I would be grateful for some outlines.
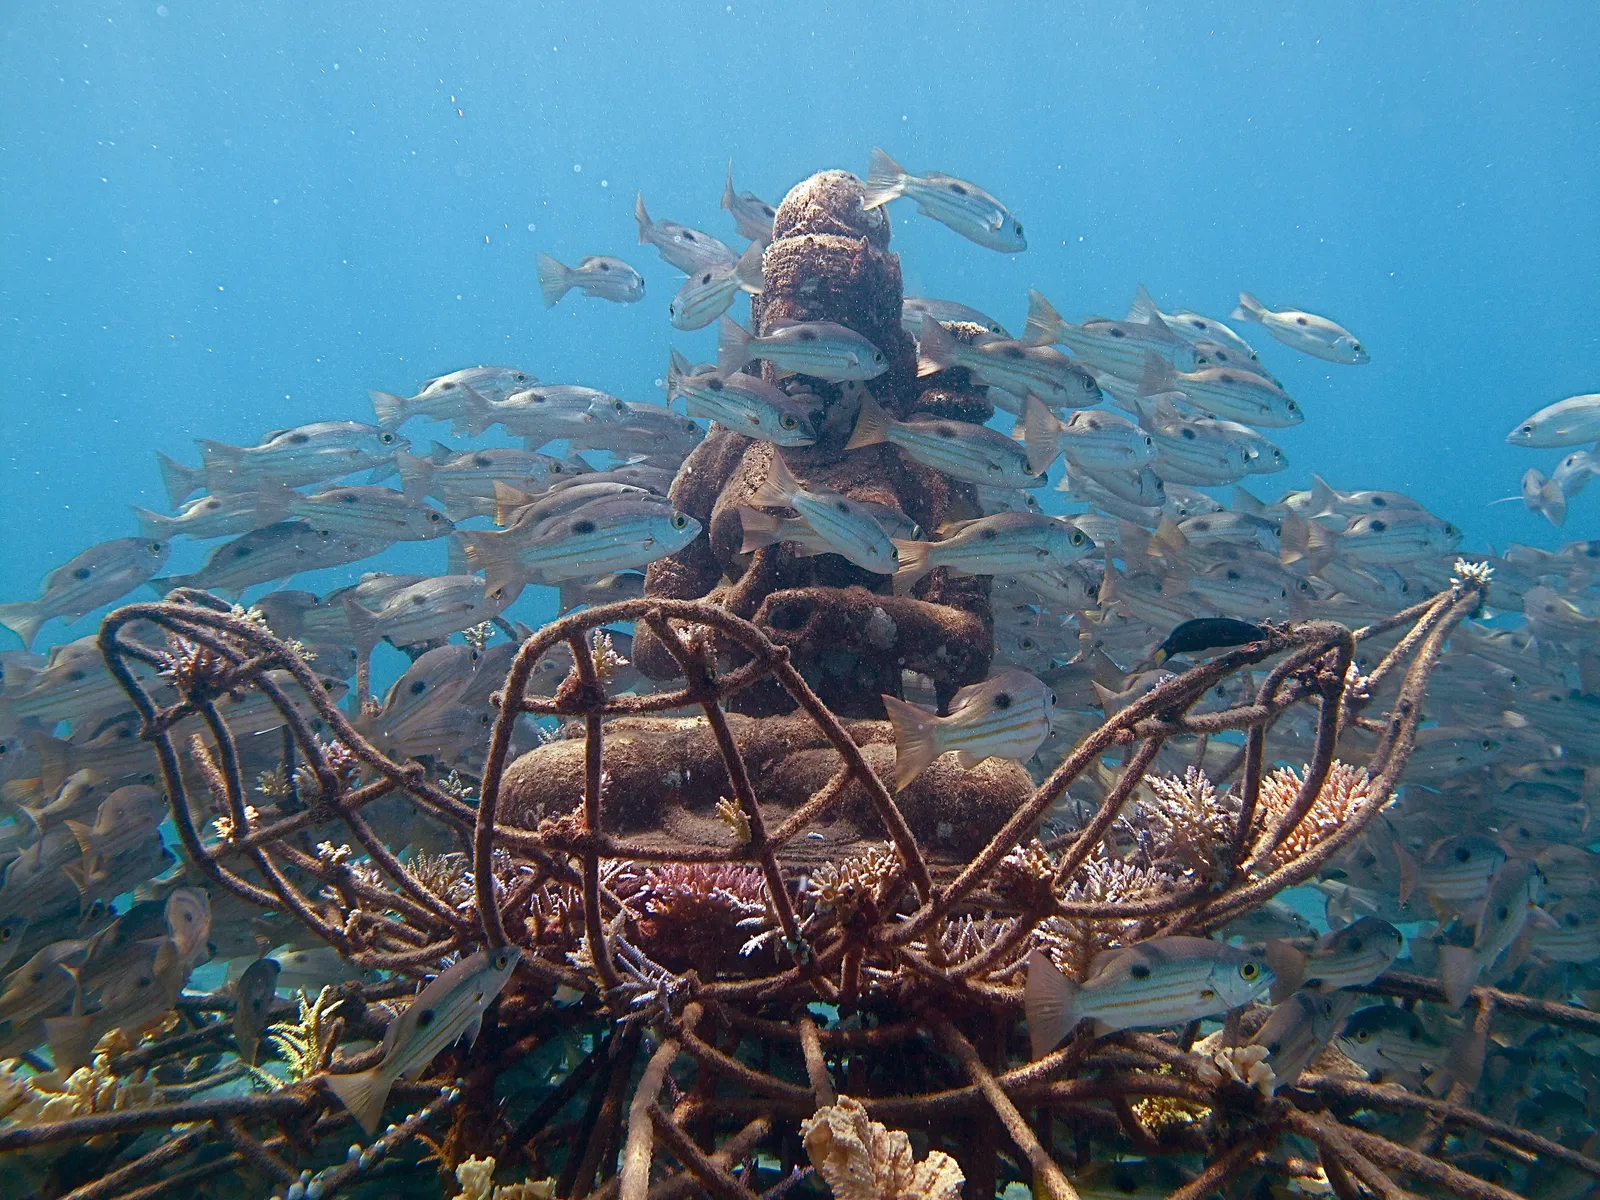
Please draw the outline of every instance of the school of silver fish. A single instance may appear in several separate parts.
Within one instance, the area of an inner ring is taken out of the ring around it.
[[[545,382],[525,368],[476,365],[423,381],[411,396],[373,390],[371,419],[334,419],[266,433],[251,447],[199,440],[199,466],[160,456],[172,514],[135,509],[138,533],[89,547],[46,575],[35,599],[0,605],[22,648],[0,652],[0,1058],[50,1046],[60,1061],[79,1061],[107,1027],[154,1028],[207,957],[230,961],[240,1055],[255,1062],[274,997],[361,975],[294,925],[208,890],[175,851],[151,751],[90,633],[34,654],[40,631],[150,589],[199,588],[248,605],[275,633],[304,645],[331,696],[358,700],[358,669],[385,643],[410,660],[389,689],[351,712],[357,727],[386,754],[471,777],[480,766],[496,688],[525,629],[508,611],[528,589],[549,589],[561,610],[642,595],[644,567],[703,536],[699,521],[675,508],[668,487],[710,422],[780,448],[773,473],[744,510],[745,551],[787,541],[804,554],[838,554],[902,591],[936,568],[991,578],[995,633],[993,675],[961,691],[943,715],[889,696],[903,788],[938,755],[1015,758],[1042,774],[1096,724],[1208,650],[1204,637],[1163,641],[1185,623],[1221,617],[1252,625],[1326,617],[1356,627],[1448,586],[1463,531],[1402,493],[1326,483],[1264,499],[1265,477],[1289,465],[1270,430],[1332,419],[1293,400],[1294,353],[1345,366],[1368,362],[1366,346],[1332,319],[1239,294],[1230,321],[1259,326],[1285,349],[1261,357],[1234,327],[1137,291],[1126,317],[1067,320],[1041,291],[1027,297],[1023,336],[959,301],[907,297],[902,311],[924,375],[961,369],[993,397],[998,427],[888,417],[865,387],[848,450],[881,443],[972,488],[974,517],[928,532],[843,495],[806,489],[785,466],[780,451],[817,440],[807,381],[868,383],[888,368],[881,349],[837,323],[789,323],[756,332],[728,315],[740,296],[758,290],[776,209],[734,185],[731,163],[721,203],[745,249],[636,205],[637,237],[686,278],[664,313],[671,329],[719,328],[716,363],[700,365],[673,349],[664,400],[622,399],[577,382]],[[1262,1002],[1277,1004],[1267,1038],[1290,1077],[1330,1045],[1376,1076],[1439,1092],[1450,1079],[1480,1078],[1482,1111],[1556,1123],[1581,1145],[1600,1111],[1600,1039],[1501,1032],[1466,1063],[1459,1006],[1480,982],[1591,1007],[1600,1005],[1600,866],[1590,814],[1600,783],[1600,540],[1549,552],[1516,545],[1482,558],[1494,569],[1490,606],[1455,635],[1428,692],[1424,722],[1399,795],[1364,837],[1316,880],[1237,925],[1237,944],[1175,937],[1110,950],[1079,980],[1035,950],[1027,990],[1036,1054],[1046,1054],[1081,1016],[1105,1028],[1167,1026]],[[515,954],[450,966],[395,1023],[379,1066],[339,1087],[365,1126],[375,1126],[390,1083],[473,1029],[516,965]],[[1013,254],[1027,247],[1020,221],[984,188],[939,172],[914,175],[874,150],[866,204],[904,200],[978,246]],[[537,280],[546,307],[578,294],[629,305],[646,300],[644,275],[617,256],[538,257]],[[281,718],[258,692],[220,701],[266,813],[288,785],[275,775]],[[1507,438],[1531,449],[1600,443],[1600,395],[1585,395],[1537,411]],[[1528,506],[1560,524],[1568,501],[1600,467],[1597,445],[1523,481]],[[1393,966],[1442,980],[1450,1002],[1407,1009],[1350,993]],[[442,849],[401,804],[371,810],[389,844],[412,853]],[[1301,763],[1315,735],[1311,716],[1292,711],[1268,735],[1268,761]],[[438,542],[434,574],[386,574],[383,552],[410,540]],[[288,588],[296,574],[355,563],[372,567],[355,583],[320,595]],[[1078,821],[1116,775],[1108,760],[1053,821]],[[211,545],[203,565],[187,575],[163,574],[177,538]],[[612,631],[617,688],[650,688],[627,668],[628,630]],[[413,1016],[426,1003],[453,1018],[419,1041]],[[1172,742],[1156,768],[1181,774],[1196,747]],[[529,685],[548,694],[567,668],[555,654]],[[1352,727],[1339,751],[1359,763],[1373,735]],[[1238,703],[1252,677],[1225,684],[1207,704]],[[1213,766],[1234,750],[1218,738],[1200,756]],[[152,668],[135,667],[159,696],[171,692]],[[1037,495],[1048,484],[1059,494],[1048,515]]]

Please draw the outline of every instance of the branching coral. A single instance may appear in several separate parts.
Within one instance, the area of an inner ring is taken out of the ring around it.
[[[1189,767],[1181,778],[1176,776],[1148,778],[1145,783],[1153,797],[1138,804],[1138,815],[1151,833],[1154,848],[1151,853],[1156,865],[1170,874],[1210,882],[1222,876],[1238,820],[1239,799],[1230,792],[1218,792],[1209,778],[1197,768]]]
[[[1300,859],[1357,818],[1367,809],[1381,804],[1367,771],[1335,759],[1308,812],[1292,827],[1266,860],[1267,869],[1274,869]],[[1285,766],[1263,778],[1253,827],[1263,835],[1269,834],[1290,811],[1303,787],[1302,775]]]

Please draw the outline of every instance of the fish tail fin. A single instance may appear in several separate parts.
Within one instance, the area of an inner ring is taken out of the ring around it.
[[[1063,974],[1042,950],[1034,948],[1027,961],[1027,978],[1025,988],[1025,1015],[1028,1022],[1032,1057],[1035,1061],[1050,1053],[1070,1032],[1076,1023],[1075,1012],[1078,985]]]
[[[479,436],[501,420],[501,415],[496,412],[488,399],[469,385],[461,383],[462,403],[461,415],[453,422],[453,432],[470,436]]]
[[[1153,319],[1158,319],[1158,312],[1156,303],[1148,291],[1143,285],[1139,284],[1136,291],[1136,296],[1129,309],[1125,320],[1134,323],[1150,323]]]
[[[885,151],[875,146],[870,153],[868,176],[865,182],[865,193],[862,203],[864,209],[876,208],[904,194],[904,188],[908,175]]]
[[[689,360],[674,347],[670,350],[669,366],[666,378],[666,391],[668,404],[680,396],[684,379],[688,377],[691,367]]]
[[[639,244],[647,244],[649,240],[648,235],[653,225],[652,221],[646,209],[641,190],[636,195],[636,202],[634,215],[639,227],[639,234],[638,238]]]
[[[92,835],[92,827],[82,822],[70,819],[66,819],[64,823],[76,840],[83,855],[88,859],[95,854]]]
[[[1281,565],[1288,565],[1305,560],[1309,554],[1311,534],[1310,523],[1294,512],[1286,512],[1280,521],[1279,548],[1279,561]]]
[[[1180,390],[1173,365],[1154,350],[1147,350],[1143,372],[1138,391],[1141,396],[1153,396],[1161,393]]]
[[[294,489],[277,480],[264,479],[258,484],[256,506],[256,520],[261,525],[270,525],[289,518],[292,503],[300,496]]]
[[[170,536],[173,518],[139,506],[130,506],[137,519],[142,537],[159,540],[164,540]]]
[[[930,375],[955,365],[957,341],[940,322],[930,317],[923,317],[917,341],[919,377]]]
[[[750,359],[749,346],[752,339],[752,334],[728,317],[724,316],[720,320],[717,359],[718,374],[724,379],[740,370]]]
[[[743,538],[740,554],[748,554],[781,541],[781,519],[775,515],[751,507],[742,507],[737,510],[741,519]]]
[[[198,438],[193,440],[201,454],[204,471],[218,470],[230,473],[236,472],[241,465],[243,450],[239,447],[209,439]]]
[[[1025,401],[1025,412],[1022,424],[1029,472],[1035,475],[1044,475],[1060,453],[1059,439],[1062,423],[1050,409],[1034,395],[1030,394]]]
[[[1331,563],[1337,552],[1337,535],[1319,522],[1311,521],[1305,523],[1304,557],[1307,563],[1306,572],[1310,574],[1316,574]]]
[[[800,487],[781,454],[774,449],[766,477],[750,497],[749,504],[759,507],[786,507],[790,505]]]
[[[536,272],[543,302],[546,308],[552,308],[573,287],[572,272],[562,264],[546,253],[540,252],[537,256]]]
[[[1298,989],[1304,980],[1308,958],[1305,952],[1284,939],[1275,938],[1266,940],[1264,954],[1269,967],[1276,973],[1270,996],[1272,1004],[1280,1003]]]
[[[380,1074],[378,1068],[374,1068],[351,1074],[332,1074],[325,1076],[324,1081],[328,1087],[369,1135],[376,1133],[393,1081]]]
[[[355,600],[345,597],[343,603],[351,633],[352,642],[363,659],[371,653],[379,639],[378,628],[378,614],[365,607]]]
[[[896,594],[904,594],[935,567],[930,558],[933,542],[891,539],[899,557],[899,565],[894,576],[893,585]]]
[[[405,398],[382,390],[369,389],[368,393],[378,425],[387,430],[394,430],[404,422],[406,416],[404,412]]]
[[[40,628],[49,618],[41,613],[36,602],[0,603],[0,624],[14,632],[22,641],[25,648],[30,649]]]
[[[1567,507],[1566,496],[1556,479],[1548,479],[1541,487],[1539,493],[1540,504],[1539,508],[1542,514],[1556,527],[1564,525]]]
[[[54,1066],[65,1076],[90,1065],[92,1059],[93,1037],[95,1030],[95,1017],[88,1015],[71,1015],[48,1018],[43,1021],[43,1028],[50,1048]]]
[[[869,392],[862,391],[861,406],[855,427],[844,449],[848,451],[886,442],[893,421],[888,414]]]
[[[727,169],[725,188],[721,203],[722,209],[731,211],[734,207],[737,198],[733,182],[733,161],[730,157]]]
[[[206,472],[204,468],[189,467],[158,451],[157,458],[162,480],[172,506],[176,508],[192,495],[206,486]]]
[[[764,287],[764,255],[765,247],[759,242],[752,242],[740,257],[735,268],[735,273],[743,290],[754,293],[761,293]]]
[[[1398,862],[1399,882],[1397,898],[1399,904],[1404,905],[1415,892],[1420,880],[1420,867],[1415,857],[1396,842],[1393,847]]]
[[[1180,553],[1189,547],[1188,540],[1170,514],[1162,513],[1153,540],[1166,550]]]
[[[1050,345],[1055,341],[1066,323],[1050,302],[1038,290],[1030,288],[1028,294],[1028,309],[1022,341],[1026,344],[1036,346]]]
[[[895,736],[896,752],[895,785],[896,791],[904,790],[938,755],[936,716],[895,697],[883,694],[882,699]]]
[[[434,463],[429,459],[414,455],[404,450],[396,451],[395,462],[400,476],[402,492],[410,499],[420,500],[427,495],[432,477]]]
[[[497,479],[494,483],[495,503],[494,524],[503,528],[513,523],[519,511],[535,502],[538,497],[532,493],[517,488]]]
[[[1241,291],[1239,297],[1239,303],[1233,311],[1229,319],[1248,321],[1260,323],[1267,312],[1264,306],[1250,293],[1246,291]]]
[[[457,575],[475,574],[475,569],[470,560],[468,549],[471,540],[469,532],[458,530],[447,537],[447,574]]]
[[[1480,973],[1480,964],[1472,948],[1448,945],[1440,946],[1438,963],[1439,981],[1444,989],[1449,1007],[1459,1009],[1468,999]]]
[[[1091,684],[1096,701],[1108,719],[1116,714],[1122,706],[1118,694],[1097,680],[1092,680]]]
[[[1261,500],[1241,486],[1235,485],[1232,490],[1232,510],[1256,516],[1264,515],[1266,506]]]
[[[525,574],[517,564],[515,547],[501,545],[503,535],[493,531],[478,531],[473,537],[464,540],[463,548],[469,571],[483,570],[485,577],[486,593],[501,587],[508,592],[519,591],[526,581]]]
[[[1439,1071],[1446,1073],[1436,1083],[1433,1074],[1428,1078],[1428,1090],[1440,1096],[1456,1083],[1463,1085],[1470,1096],[1481,1080],[1488,1047],[1488,1031],[1479,1028],[1477,1021],[1469,1019],[1463,1022],[1463,1026],[1451,1043]]]

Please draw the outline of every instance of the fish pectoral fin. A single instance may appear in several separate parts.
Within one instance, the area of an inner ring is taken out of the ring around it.
[[[1451,1008],[1458,1009],[1465,1003],[1478,979],[1480,968],[1476,955],[1471,948],[1446,945],[1439,948],[1439,980],[1445,991],[1447,1000]]]

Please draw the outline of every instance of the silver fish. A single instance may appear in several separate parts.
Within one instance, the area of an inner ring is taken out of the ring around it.
[[[978,186],[937,171],[920,177],[909,174],[881,149],[875,147],[871,154],[862,207],[872,209],[901,197],[913,199],[920,211],[977,244],[1006,253],[1022,252],[1027,246],[1022,225],[1001,202]]]
[[[1154,461],[1156,454],[1153,437],[1129,419],[1103,410],[1084,409],[1073,412],[1068,420],[1063,421],[1034,395],[1026,400],[1025,429],[1027,467],[1036,475],[1043,475],[1058,455],[1064,452],[1069,462],[1081,468],[1120,471],[1136,470]]]
[[[1498,959],[1520,935],[1534,913],[1542,923],[1555,924],[1538,906],[1543,897],[1544,879],[1535,863],[1528,859],[1511,859],[1499,869],[1485,896],[1470,948],[1448,945],[1439,947],[1439,973],[1449,1006],[1460,1008],[1483,973],[1492,970]]]
[[[266,526],[216,547],[200,570],[191,574],[149,580],[160,591],[183,587],[195,587],[235,596],[258,584],[286,580],[298,573],[341,565],[370,557],[393,544],[394,537],[374,538],[332,533],[300,519]]]
[[[848,451],[884,443],[897,447],[906,457],[956,479],[992,486],[1020,488],[1041,487],[1045,481],[1042,475],[1031,470],[1025,448],[999,432],[983,426],[921,414],[906,421],[895,421],[869,394],[863,393],[855,430],[844,448]]]
[[[733,181],[733,164],[730,158],[721,206],[733,217],[739,235],[763,246],[773,240],[776,210],[751,192],[735,192]]]
[[[1232,313],[1232,319],[1260,323],[1277,340],[1301,352],[1326,361],[1353,365],[1366,364],[1370,358],[1362,344],[1348,331],[1333,321],[1310,313],[1289,309],[1274,311],[1268,309],[1248,292],[1240,292],[1239,304]]]
[[[254,490],[263,479],[273,479],[293,487],[339,478],[355,471],[392,465],[394,451],[410,447],[408,441],[392,431],[359,422],[332,421],[315,423],[269,433],[256,446],[240,447],[204,439],[196,439],[204,465],[199,469],[185,467],[161,456],[160,464],[171,502],[176,506],[201,487],[214,492]]]
[[[131,506],[140,526],[141,535],[152,540],[164,540],[180,535],[199,540],[235,536],[248,532],[259,524],[256,497],[248,492],[198,496],[180,506],[177,514],[169,516],[136,506]]]
[[[902,301],[901,323],[906,332],[919,338],[924,320],[929,319],[945,324],[962,323],[977,325],[987,332],[1009,339],[1011,336],[1004,326],[987,314],[969,306],[953,301],[907,296]]]
[[[488,532],[472,535],[466,551],[472,566],[484,568],[492,590],[515,591],[528,581],[551,583],[638,568],[677,552],[700,535],[701,524],[660,498],[629,495],[600,499],[540,524],[529,539],[503,538]]]
[[[1161,313],[1147,290],[1140,284],[1126,318],[1129,322],[1147,322],[1154,318],[1159,319],[1169,330],[1193,344],[1210,343],[1224,346],[1253,363],[1258,362],[1256,351],[1233,330],[1221,322],[1187,310],[1177,310],[1170,313]]]
[[[1231,368],[1206,367],[1190,372],[1176,371],[1172,364],[1153,351],[1147,351],[1140,390],[1143,395],[1151,396],[1174,391],[1180,391],[1221,418],[1264,427],[1288,427],[1303,423],[1304,415],[1297,403],[1279,387],[1261,376]]]
[[[365,486],[332,487],[305,495],[271,480],[263,482],[257,498],[257,511],[263,524],[296,518],[304,519],[316,528],[340,535],[408,541],[431,540],[451,533],[455,525],[439,511],[406,493],[383,487]]]
[[[837,323],[822,321],[813,322],[779,321],[772,323],[765,334],[755,336],[725,316],[719,324],[718,371],[725,377],[738,372],[752,357],[769,361],[779,373],[801,374],[829,381],[870,380],[882,374],[889,365],[882,352],[863,336]]]
[[[1148,940],[1122,949],[1107,951],[1095,958],[1089,979],[1080,984],[1066,978],[1040,949],[1029,954],[1025,1004],[1034,1058],[1039,1058],[1053,1049],[1082,1018],[1094,1018],[1102,1031],[1177,1024],[1219,1014],[1257,1000],[1268,991],[1275,977],[1268,963],[1252,953],[1204,938],[1174,936]]]
[[[463,1037],[470,1046],[475,1040],[484,1014],[509,981],[521,957],[520,947],[506,946],[494,951],[480,950],[443,971],[389,1026],[382,1047],[382,1057],[377,1065],[359,1073],[323,1076],[325,1083],[369,1134],[375,1133],[394,1080],[417,1075],[443,1050]]]
[[[896,546],[870,511],[859,503],[837,492],[807,490],[794,478],[783,458],[774,452],[766,479],[750,497],[751,507],[739,509],[744,537],[743,554],[783,540],[796,541],[799,554],[834,553],[875,574],[892,575],[900,566]],[[757,511],[761,507],[792,507],[814,538],[795,537],[804,531],[788,527],[777,517]]]
[[[959,574],[980,575],[1013,574],[1046,571],[1068,565],[1094,550],[1094,543],[1083,532],[1057,517],[1030,513],[1004,513],[945,526],[939,530],[942,541],[902,541],[895,543],[901,562],[895,577],[896,590],[907,590],[930,571],[943,566]]]
[[[979,683],[963,687],[951,698],[948,716],[940,717],[890,695],[882,696],[896,740],[896,790],[903,790],[940,755],[954,751],[962,768],[968,771],[991,756],[1026,762],[1050,733],[1057,697],[1042,681],[1022,669],[1008,668]]]
[[[363,654],[383,638],[398,646],[414,645],[454,633],[495,617],[514,600],[516,591],[495,580],[485,580],[473,575],[442,575],[407,587],[387,599],[379,610],[371,610],[352,598],[344,601],[354,643]]]
[[[232,1024],[240,1057],[246,1063],[255,1064],[260,1037],[270,1019],[281,965],[269,957],[262,957],[247,967],[235,986],[235,1012]]]
[[[1505,439],[1510,444],[1533,448],[1555,448],[1600,441],[1600,393],[1573,396],[1543,408],[1514,428]]]
[[[536,272],[544,307],[551,308],[575,287],[586,296],[621,303],[632,303],[642,299],[645,293],[645,282],[641,274],[622,260],[607,256],[587,256],[581,259],[576,267],[567,267],[548,254],[541,252],[536,257]]]
[[[1398,929],[1387,921],[1368,915],[1319,938],[1310,946],[1298,945],[1282,939],[1268,940],[1264,954],[1276,975],[1271,1001],[1276,1004],[1298,989],[1321,992],[1365,985],[1387,970],[1403,948],[1403,939]]]
[[[596,389],[572,385],[541,385],[519,391],[502,401],[495,401],[469,393],[462,425],[467,434],[476,437],[498,423],[509,436],[524,438],[526,449],[535,450],[548,442],[577,435],[596,425],[619,426],[629,412],[626,402],[617,397]]]
[[[668,400],[683,398],[688,416],[716,421],[732,432],[779,446],[803,446],[815,443],[814,405],[792,397],[758,377],[737,372],[724,378],[714,369],[697,371],[674,349],[667,377]]]
[[[524,491],[537,492],[557,481],[592,472],[590,465],[573,454],[560,458],[517,448],[497,447],[457,452],[435,441],[427,458],[402,452],[395,455],[404,491],[415,499],[430,496],[438,500],[452,519],[460,520],[473,516],[492,516],[495,506],[495,482],[502,482]]]
[[[708,267],[688,278],[669,304],[669,321],[676,329],[693,330],[705,327],[728,310],[741,291],[759,293],[763,290],[762,243],[754,242],[736,262]]]
[[[538,382],[535,376],[518,368],[487,366],[479,366],[460,370],[425,381],[414,396],[404,397],[372,389],[369,394],[379,425],[388,430],[395,430],[414,417],[455,421],[464,413],[468,392],[474,392],[488,400],[501,400]]]
[[[725,244],[710,235],[672,221],[653,221],[647,213],[641,191],[636,198],[635,217],[639,227],[639,244],[655,244],[664,262],[692,276],[708,267],[735,261],[739,256]]]
[[[31,648],[40,628],[54,617],[76,620],[151,580],[166,562],[170,554],[169,542],[138,538],[122,538],[96,544],[45,575],[37,600],[0,605],[0,623],[17,634],[27,648]]]
[[[1168,329],[1158,316],[1144,321],[1115,321],[1097,317],[1087,318],[1080,326],[1067,322],[1040,292],[1029,289],[1029,306],[1023,341],[1032,345],[1064,345],[1080,360],[1097,373],[1106,371],[1135,381],[1144,374],[1146,353],[1156,353],[1179,371],[1193,371],[1199,366],[1194,346]]]
[[[1101,385],[1096,375],[1055,348],[988,335],[966,344],[936,321],[924,321],[918,341],[918,374],[924,376],[955,367],[966,368],[975,379],[1020,399],[1033,394],[1052,406],[1087,407],[1099,402]]]

